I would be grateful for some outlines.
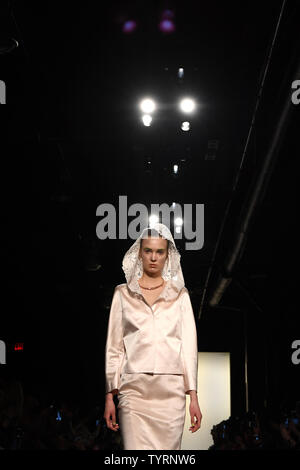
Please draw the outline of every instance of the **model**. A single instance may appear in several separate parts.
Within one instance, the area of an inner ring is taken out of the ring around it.
[[[186,395],[190,396],[189,410],[191,422],[190,432],[195,432],[200,428],[202,416],[198,402],[197,389],[198,353],[196,324],[188,291],[185,285],[180,262],[180,256],[170,231],[164,224],[157,223],[151,227],[146,227],[124,256],[122,265],[127,282],[116,286],[113,295],[109,318],[105,354],[106,395],[104,416],[108,428],[114,431],[121,431],[124,449],[147,450],[180,450],[185,420],[186,404]],[[113,397],[116,393],[118,400],[118,413],[119,423],[116,423],[116,408]]]

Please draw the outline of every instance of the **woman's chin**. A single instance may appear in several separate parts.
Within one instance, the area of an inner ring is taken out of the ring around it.
[[[154,268],[146,269],[145,268],[145,272],[148,276],[153,277],[161,277],[161,273],[157,268],[153,267]]]

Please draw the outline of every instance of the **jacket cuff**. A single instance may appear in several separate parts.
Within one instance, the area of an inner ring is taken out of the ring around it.
[[[184,375],[184,383],[185,393],[188,394],[187,392],[190,390],[195,390],[197,393],[198,389],[197,386],[197,382],[196,378],[191,377],[191,375],[185,374]]]
[[[105,375],[106,377],[106,386],[105,384],[106,389],[106,393],[110,392],[115,389],[119,389],[120,387],[120,382],[121,366],[122,360],[124,356],[124,352],[119,359],[119,366],[111,371],[107,370]]]

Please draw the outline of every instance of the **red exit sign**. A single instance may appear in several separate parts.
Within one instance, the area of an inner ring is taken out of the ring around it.
[[[24,343],[15,343],[14,348],[15,351],[23,351],[24,347]]]

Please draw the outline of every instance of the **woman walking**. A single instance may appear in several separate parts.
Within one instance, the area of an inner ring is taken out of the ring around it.
[[[167,450],[180,450],[185,419],[186,395],[190,394],[190,404],[189,409],[191,421],[190,431],[195,432],[200,428],[202,416],[197,398],[197,378],[198,354],[196,325],[188,291],[185,285],[180,263],[180,256],[170,231],[164,224],[157,223],[153,227],[144,229],[141,234],[124,256],[122,265],[127,282],[115,287],[109,317],[105,355],[106,396],[104,416],[108,428],[116,431],[121,430],[124,449]],[[119,425],[116,421],[116,411],[113,397],[116,393],[118,398],[118,409]]]

